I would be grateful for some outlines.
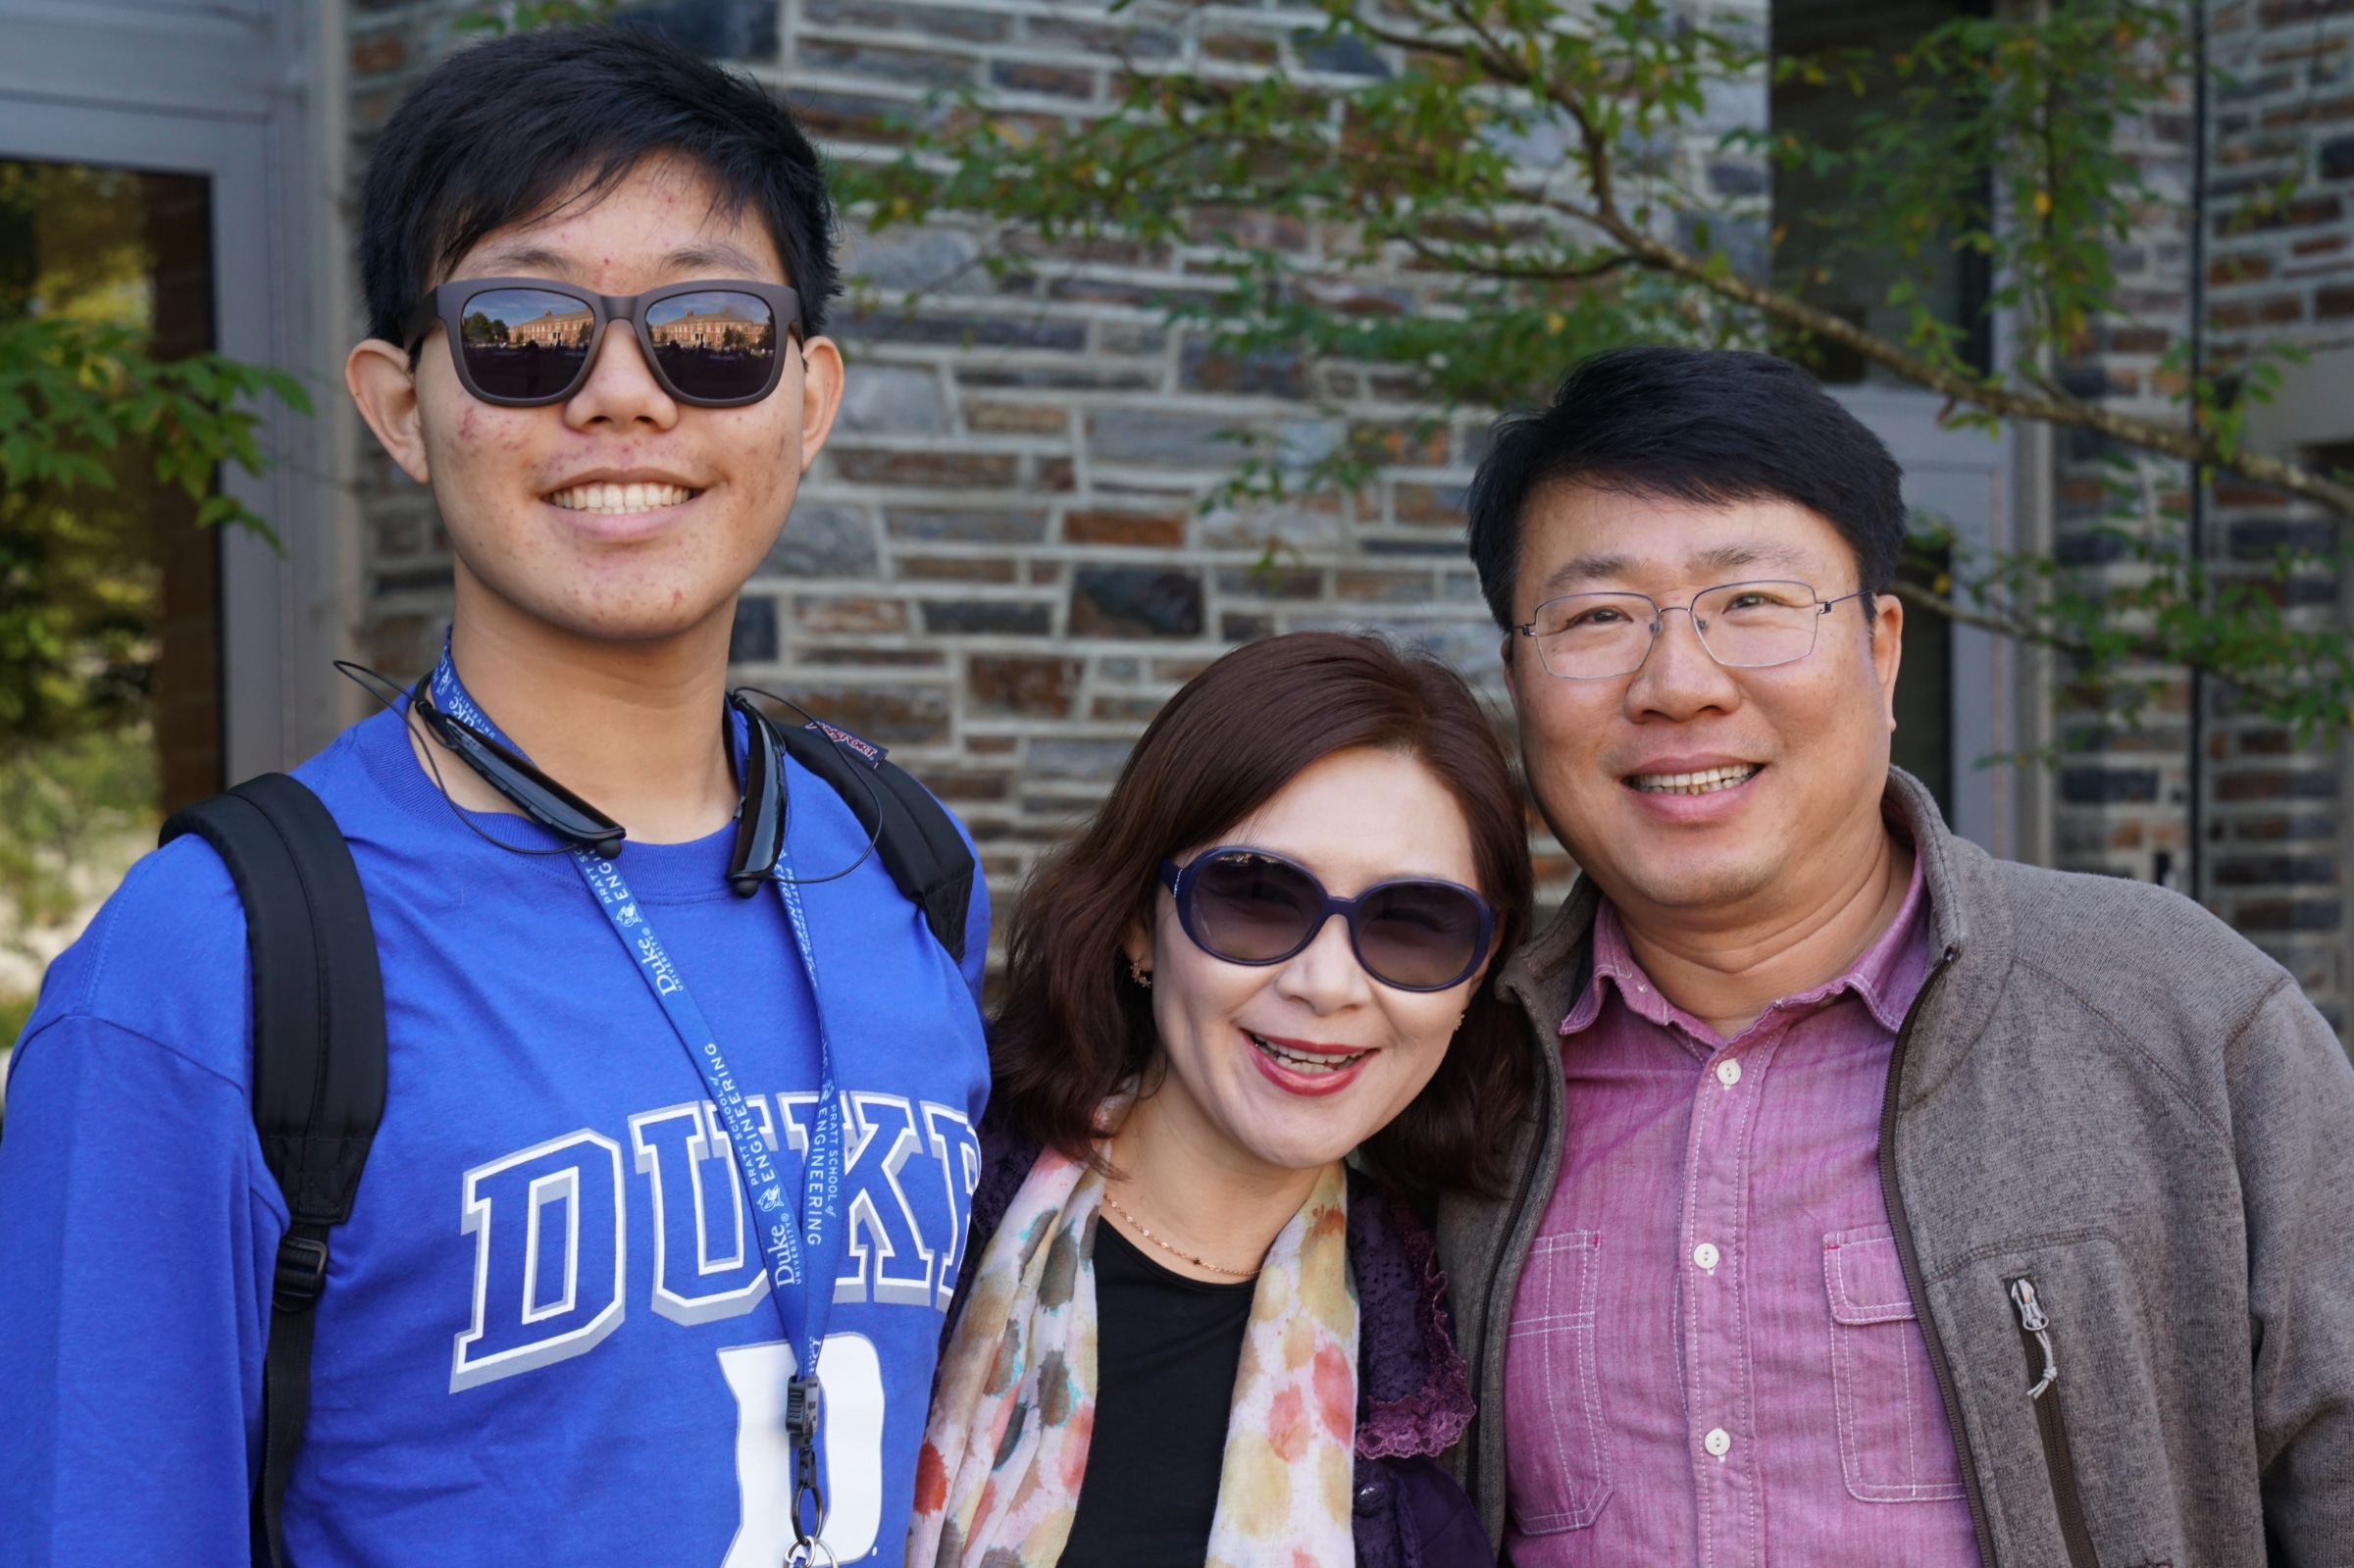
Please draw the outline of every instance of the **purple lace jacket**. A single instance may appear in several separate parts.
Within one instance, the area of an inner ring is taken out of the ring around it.
[[[1493,1568],[1497,1560],[1472,1502],[1436,1457],[1458,1440],[1473,1416],[1466,1365],[1456,1349],[1434,1239],[1407,1204],[1353,1170],[1350,1174],[1349,1253],[1358,1292],[1359,1332],[1354,1536],[1359,1568]],[[985,1168],[973,1198],[966,1259],[981,1256],[1040,1152],[1026,1138],[984,1124],[981,1136]],[[962,1280],[942,1332],[944,1347],[963,1310],[965,1291]]]

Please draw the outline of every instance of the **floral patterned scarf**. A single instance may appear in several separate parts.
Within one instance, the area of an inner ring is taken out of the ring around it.
[[[1085,1473],[1097,1390],[1098,1321],[1092,1255],[1103,1188],[1100,1171],[1049,1149],[1039,1158],[986,1250],[963,1315],[941,1363],[918,1468],[906,1564],[917,1568],[1054,1568],[1065,1547]],[[1351,1489],[1356,1395],[1357,1311],[1347,1252],[1347,1185],[1337,1162],[1275,1239],[1257,1279],[1238,1373],[1207,1556],[1208,1568],[1354,1568]]]

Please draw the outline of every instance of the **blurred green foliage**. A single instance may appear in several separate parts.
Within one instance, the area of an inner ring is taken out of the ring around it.
[[[277,542],[264,520],[234,496],[214,490],[214,476],[224,461],[258,475],[266,466],[255,435],[261,419],[249,406],[265,393],[308,413],[303,388],[282,373],[208,354],[163,363],[148,358],[139,329],[58,314],[0,321],[0,753],[123,723],[141,711],[157,582],[143,549],[148,524],[147,485],[178,487],[197,502],[198,525],[233,524]]]
[[[225,462],[255,475],[268,466],[258,444],[260,400],[271,396],[305,414],[311,407],[302,386],[281,372],[207,353],[161,362],[150,356],[145,249],[138,238],[135,176],[75,166],[0,163],[0,760],[32,745],[120,727],[142,715],[157,585],[149,538],[154,489],[175,487],[194,501],[199,526],[230,524],[276,541],[265,521],[234,496],[216,492],[215,476]]]
[[[149,727],[135,722],[112,730],[92,732],[0,757],[0,820],[9,830],[0,836],[0,882],[25,925],[54,924],[72,914],[79,898],[70,872],[101,836],[151,828],[155,817],[156,759]]]
[[[452,29],[461,33],[486,33],[497,35],[551,26],[592,24],[608,20],[617,8],[618,0],[499,0],[459,15]]]
[[[144,238],[141,178],[134,171],[0,161],[0,941],[34,959],[24,933],[68,918],[114,864],[124,835],[153,827],[158,774],[148,701],[161,582],[153,538],[158,498],[177,491],[199,526],[237,526],[277,542],[264,519],[215,484],[222,465],[263,473],[260,404],[271,397],[307,414],[305,391],[284,374],[208,353],[160,360],[151,351],[155,262]],[[31,999],[0,996],[0,1033],[11,1038]]]

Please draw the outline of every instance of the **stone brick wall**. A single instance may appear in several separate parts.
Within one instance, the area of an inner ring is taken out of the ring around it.
[[[2061,753],[2052,772],[2054,860],[2067,869],[2162,882],[2189,890],[2185,859],[2191,782],[2188,764],[2188,684],[2179,672],[2141,666],[2119,672],[2125,682],[2157,683],[2136,711],[2120,695],[2083,689],[2063,662],[2055,670],[2053,732]],[[2155,421],[2184,418],[2170,401],[2183,383],[2164,363],[2182,341],[2188,311],[2186,219],[2177,205],[2146,213],[2131,242],[2115,247],[2121,308],[2058,371],[2068,390]],[[2109,530],[2139,525],[2155,510],[2182,527],[2189,498],[2182,465],[2148,459],[2131,471],[2140,493],[2121,497],[2113,443],[2091,431],[2057,431],[2052,442],[2050,493],[2053,552],[2063,565],[2127,573],[2121,541]],[[2170,111],[2126,131],[2146,176],[2163,195],[2178,202],[2188,187],[2193,119],[2187,92]]]
[[[2188,889],[2186,840],[2195,789],[2204,823],[2202,896],[2209,907],[2287,966],[2333,1023],[2345,1028],[2350,978],[2342,890],[2346,847],[2339,806],[2342,755],[2334,737],[2302,746],[2289,732],[2242,710],[2228,690],[2205,683],[2202,768],[2191,768],[2191,683],[2178,671],[2141,670],[2161,690],[2133,723],[2062,678],[2052,697],[2063,757],[2054,777],[2055,860],[2063,867],[2166,882]],[[2354,173],[2354,7],[2343,0],[2243,0],[2212,7],[2206,293],[2208,361],[2227,377],[2259,343],[2281,340],[2324,351],[2354,341],[2354,258],[2346,200]],[[2061,372],[2071,389],[2154,418],[2179,418],[2180,366],[2165,359],[2180,348],[2193,303],[2187,201],[2193,170],[2194,107],[2189,95],[2126,133],[2155,184],[2177,204],[2148,213],[2132,241],[2117,248],[2125,307]],[[2219,581],[2263,579],[2281,548],[2334,550],[2337,529],[2311,508],[2226,476],[2210,489],[2205,550]],[[2064,562],[2131,571],[2100,527],[2117,503],[2104,487],[2106,442],[2085,433],[2057,437],[2052,488],[2056,552]],[[2317,567],[2272,590],[2295,623],[2328,626],[2342,616],[2339,574]],[[2144,501],[2181,520],[2190,501],[2181,466],[2149,462],[2138,466]],[[2354,439],[2354,408],[2348,409],[2343,439]]]
[[[2354,338],[2354,7],[2343,0],[2244,0],[2213,11],[2214,57],[2222,75],[2214,91],[2209,275],[2209,340],[2225,366],[2262,342],[2285,339],[2315,353],[2344,349]],[[2226,693],[2219,693],[2210,730],[2208,903],[2285,963],[2343,1031],[2352,987],[2343,886],[2348,844],[2341,807],[2344,747],[2337,739],[2300,746],[2286,730],[2233,712]],[[2217,485],[2211,542],[2221,573],[2257,574],[2284,547],[2332,554],[2344,545],[2339,526],[2311,507],[2239,482]],[[2340,573],[2318,567],[2298,573],[2277,593],[2292,619],[2308,625],[2344,624]],[[2347,407],[2331,442],[2354,440],[2354,407]]]
[[[846,237],[857,289],[834,322],[851,366],[844,415],[772,556],[746,591],[737,631],[738,673],[891,748],[956,808],[974,832],[1000,909],[1034,859],[1100,798],[1145,722],[1178,685],[1222,650],[1257,635],[1309,628],[1370,628],[1437,649],[1504,708],[1493,629],[1462,549],[1461,495],[1485,422],[1436,422],[1384,376],[1222,358],[1163,322],[1162,303],[1204,285],[1194,254],[1099,247],[1084,254],[1033,254],[982,233],[945,227]],[[777,85],[835,157],[889,156],[893,119],[940,88],[972,84],[1044,115],[1099,108],[1120,58],[1265,62],[1291,50],[1309,14],[1232,7],[1167,14],[1028,0],[785,0],[782,5],[682,1],[639,13]],[[387,672],[421,669],[446,617],[448,563],[429,495],[378,459],[364,477],[372,582],[367,646]],[[1267,509],[1204,507],[1240,455],[1236,430],[1255,430],[1303,461],[1342,439],[1381,449],[1392,462],[1361,493]],[[425,0],[353,12],[354,131],[363,144],[411,79],[452,43],[449,0]],[[1428,285],[1402,278],[1365,297],[1368,309],[1397,309]],[[1538,828],[1544,881],[1560,891],[1568,864]],[[1314,67],[1345,74],[1382,69],[1372,57],[1321,56]],[[1762,115],[1763,90],[1728,95],[1721,115]],[[1686,149],[1698,184],[1718,126]],[[996,275],[981,262],[991,242],[1016,263]],[[1271,242],[1305,247],[1311,236],[1269,229]]]

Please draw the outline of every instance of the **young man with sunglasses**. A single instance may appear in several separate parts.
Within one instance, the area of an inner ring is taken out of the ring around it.
[[[1881,443],[1793,365],[1760,355],[1640,348],[1596,357],[1571,374],[1549,409],[1505,423],[1471,488],[1471,551],[1498,622],[1533,794],[1584,875],[1556,920],[1505,967],[1499,985],[1525,1012],[1544,1093],[1537,1114],[1509,1135],[1513,1179],[1500,1199],[1443,1205],[1440,1239],[1480,1413],[1456,1454],[1490,1529],[1517,1568],[1595,1564],[2208,1565],[2354,1561],[2354,1238],[2341,1199],[2354,1183],[2354,1067],[2290,975],[2188,900],[2149,885],[2003,864],[1950,834],[1930,793],[1889,762],[1904,614],[1891,589],[1906,523],[1897,467]]]
[[[725,689],[736,594],[772,546],[841,402],[842,356],[819,331],[835,280],[829,207],[814,151],[759,87],[635,32],[574,31],[499,40],[444,63],[386,125],[368,173],[361,237],[372,334],[349,358],[351,397],[394,464],[433,492],[454,555],[455,614],[440,667],[299,770],[350,845],[382,966],[387,1094],[350,1217],[323,1239],[302,1442],[282,1475],[282,1551],[249,1503],[263,1461],[265,1349],[283,1332],[289,1211],[257,1140],[246,915],[221,858],[191,835],[147,858],[50,975],[15,1065],[0,1186],[0,1561],[31,1568],[83,1563],[648,1563],[771,1568],[791,1551],[847,1563],[900,1556],[940,1324],[957,1278],[988,1072],[976,1002],[988,919],[978,887],[948,917],[904,893],[860,810],[938,809],[854,736],[780,733]]]

